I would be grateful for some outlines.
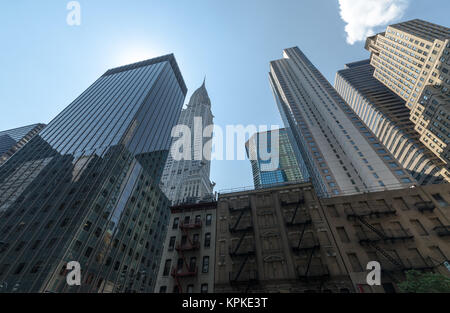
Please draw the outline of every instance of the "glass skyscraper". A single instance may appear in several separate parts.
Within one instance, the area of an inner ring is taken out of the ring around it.
[[[149,292],[153,291],[169,216],[168,200],[158,187],[171,143],[171,130],[178,120],[187,90],[173,54],[145,61],[109,70],[84,92],[0,168],[0,292]],[[81,263],[81,286],[70,286],[66,283],[67,263],[73,261]]]
[[[302,181],[304,177],[302,174],[292,147],[290,143],[286,129],[280,129],[271,131],[256,133],[246,142],[246,150],[252,166],[254,185],[256,189],[262,188],[284,183]],[[264,164],[269,165],[273,160],[265,160],[261,157],[260,152],[267,153],[276,156],[278,165],[276,169],[270,170],[264,170]],[[272,136],[278,136],[278,145],[272,144]]]
[[[0,131],[0,165],[4,163],[8,159],[18,150],[25,144],[35,135],[41,130],[45,127],[45,124],[35,124],[8,130]]]
[[[324,197],[394,189],[405,188],[417,182],[412,176],[399,165],[391,154],[379,141],[317,69],[302,52],[298,47],[284,49],[282,60],[271,61],[269,78],[280,113],[289,133],[290,139],[299,162],[304,160],[312,181],[319,195]]]

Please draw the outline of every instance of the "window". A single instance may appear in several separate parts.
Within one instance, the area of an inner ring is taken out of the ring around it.
[[[206,226],[212,225],[211,224],[212,220],[212,215],[210,214],[209,213],[206,217]]]
[[[419,220],[415,219],[414,220],[410,220],[411,224],[413,225],[415,229],[419,234],[419,235],[423,236],[427,236],[428,234],[424,227],[423,226],[420,222]]]
[[[211,237],[211,233],[207,233],[205,234],[204,247],[206,248],[210,247]]]
[[[189,271],[191,272],[195,272],[196,270],[196,257],[192,257],[190,258]]]
[[[198,214],[195,218],[195,224],[200,224],[201,222],[201,216],[199,215]]]
[[[93,250],[93,248],[91,247],[87,247],[85,254],[85,257],[89,258]]]
[[[349,253],[347,254],[351,265],[354,272],[362,272],[363,270],[363,269],[359,260],[356,254],[354,253]]]
[[[172,229],[177,229],[178,227],[179,222],[179,218],[177,217],[176,218],[175,217],[173,221],[173,225]]]
[[[202,284],[201,287],[201,293],[208,293],[208,284]]]
[[[167,259],[165,263],[163,274],[163,276],[168,276],[170,272],[171,264],[171,259]]]
[[[209,271],[209,256],[204,256],[203,259],[202,273],[208,273]]]
[[[400,176],[405,175],[404,171],[402,170],[396,170],[395,173]]]
[[[48,242],[47,247],[48,248],[52,248],[57,241],[57,238],[53,238]]]
[[[194,245],[198,243],[199,243],[199,234],[194,234],[193,237],[193,243]]]
[[[170,239],[168,250],[171,251],[175,250],[174,249],[176,238],[175,236],[172,236]]]
[[[87,221],[85,224],[83,229],[86,231],[89,231],[92,224],[90,221]]]
[[[438,202],[440,206],[447,207],[448,205],[448,204],[442,197],[439,193],[437,194],[432,194],[432,197]]]
[[[31,250],[33,250],[37,249],[37,248],[39,245],[41,241],[40,240],[36,240],[33,244],[31,248]]]
[[[41,261],[37,261],[39,262],[36,262],[30,271],[30,273],[35,274],[33,273],[37,273],[40,269],[41,266],[43,262]]]
[[[166,293],[167,291],[167,286],[161,286],[159,292],[160,293]]]
[[[194,285],[191,284],[187,286],[187,293],[193,293],[193,291]]]
[[[350,242],[350,240],[347,233],[346,232],[344,227],[337,227],[337,231],[340,238],[342,242],[346,242],[344,243]]]
[[[16,246],[15,251],[18,252],[21,250],[26,243],[26,242],[23,241],[21,242]]]
[[[17,267],[14,273],[14,275],[16,275],[20,274],[25,266],[25,263],[20,263]]]
[[[179,258],[177,262],[177,272],[179,273],[181,272],[183,268],[184,262],[183,258]]]

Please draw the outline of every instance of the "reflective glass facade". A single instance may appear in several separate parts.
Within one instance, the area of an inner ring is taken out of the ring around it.
[[[288,136],[286,129],[281,129],[272,131],[258,133],[252,136],[246,144],[246,150],[252,166],[253,177],[255,188],[262,188],[289,182],[298,182],[304,180],[304,176],[303,176],[299,166],[293,149]],[[277,157],[278,168],[269,171],[264,169],[265,165],[269,167],[273,159],[263,160],[267,157],[261,157],[259,153],[269,153]],[[272,136],[278,136],[278,145],[272,143]]]
[[[0,132],[0,165],[2,164],[35,135],[46,126],[43,124],[34,124],[17,128]]]
[[[173,54],[109,70],[64,110],[42,131],[5,163],[0,170],[0,292],[149,292],[153,290],[169,216],[168,201],[158,187],[171,142],[171,130],[178,120],[187,90]],[[82,275],[81,286],[67,286],[66,281],[66,264],[72,261],[80,262]]]

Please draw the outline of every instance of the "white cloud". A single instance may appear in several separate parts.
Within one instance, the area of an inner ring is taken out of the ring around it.
[[[347,23],[345,30],[347,34],[347,42],[352,45],[358,41],[364,41],[366,37],[374,35],[377,27],[385,26],[402,17],[409,4],[409,0],[339,0],[341,18]]]

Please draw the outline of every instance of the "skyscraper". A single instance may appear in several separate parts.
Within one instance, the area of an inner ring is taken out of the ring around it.
[[[336,75],[335,86],[336,90],[371,131],[376,135],[378,139],[400,163],[421,184],[425,184],[441,182],[444,178],[441,174],[445,167],[444,163],[419,141],[419,135],[414,129],[414,124],[409,120],[410,112],[402,99],[373,77],[374,69],[370,64],[370,59],[347,64],[345,69],[338,71]]]
[[[303,175],[302,175],[296,158],[288,137],[286,129],[279,129],[266,132],[255,133],[246,143],[246,150],[252,166],[254,185],[256,189],[271,186],[282,183],[293,182],[298,182],[303,180]],[[260,151],[268,152],[272,155],[277,157],[276,164],[277,168],[269,170],[264,170],[263,165],[273,162],[275,160],[265,160],[261,158]],[[271,139],[272,135],[277,137],[278,145],[272,145]]]
[[[187,106],[181,113],[178,124],[186,126],[190,131],[191,141],[189,154],[190,158],[186,159],[177,160],[170,154],[164,169],[161,186],[162,189],[173,204],[179,204],[185,202],[195,202],[212,196],[214,184],[210,180],[210,169],[211,149],[205,148],[205,143],[210,140],[210,137],[203,137],[203,133],[206,128],[213,125],[213,115],[211,111],[211,102],[205,84],[203,80],[203,84],[193,93]]]
[[[171,143],[171,130],[178,120],[187,90],[173,54],[109,70],[56,117],[41,133],[37,135],[0,168],[0,283],[0,292],[146,292],[153,291],[169,216],[168,201],[158,186]],[[81,267],[81,286],[66,284],[67,263],[77,261]]]
[[[450,130],[448,122],[450,118],[450,111],[449,107],[450,101],[450,28],[449,28],[417,19],[389,26],[386,31],[368,38],[366,42],[366,49],[371,52],[371,65],[375,67],[374,77],[403,99],[410,110],[410,119],[415,125],[415,129],[420,135],[421,142],[445,162],[449,165],[450,159]],[[449,178],[450,172],[447,168],[442,174]]]
[[[34,124],[17,128],[0,132],[0,165],[7,161],[13,154],[25,144],[35,135],[46,126],[43,124]]]
[[[365,192],[372,190],[379,190],[400,188],[417,182],[395,161],[393,157],[364,124],[330,84],[299,49],[296,47],[284,50],[284,58],[270,63],[270,72],[269,77],[282,118],[292,139],[292,144],[298,146],[296,156],[299,161],[304,160],[312,181],[319,194],[326,196]]]

